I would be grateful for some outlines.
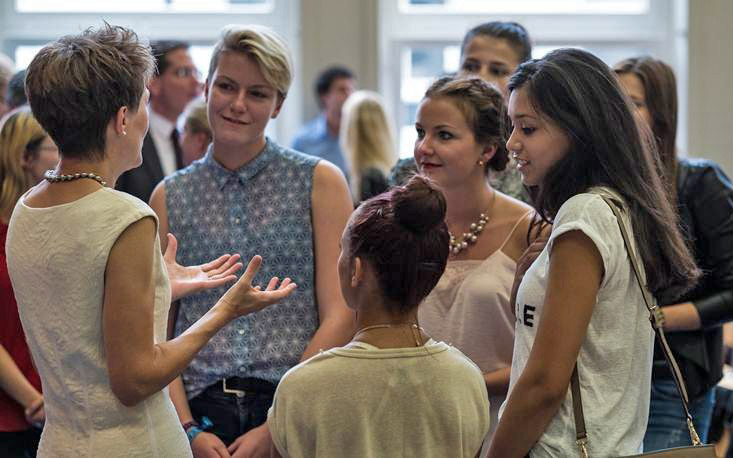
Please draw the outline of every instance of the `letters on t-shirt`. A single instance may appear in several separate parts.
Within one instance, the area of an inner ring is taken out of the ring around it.
[[[526,326],[533,327],[534,325],[535,314],[536,306],[529,305],[525,303],[523,307],[523,312],[519,320],[521,322]]]

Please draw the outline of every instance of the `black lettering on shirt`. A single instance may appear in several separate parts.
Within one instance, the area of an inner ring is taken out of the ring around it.
[[[537,308],[534,306],[529,305],[525,304],[524,307],[523,318],[523,322],[526,326],[531,327],[535,326],[534,325],[534,312]]]

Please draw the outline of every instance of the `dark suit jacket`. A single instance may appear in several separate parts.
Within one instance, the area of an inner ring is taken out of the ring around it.
[[[135,196],[147,203],[155,187],[164,177],[159,157],[153,140],[149,131],[145,136],[142,148],[142,164],[137,168],[128,171],[122,174],[117,182],[116,188],[120,190]],[[181,158],[177,158],[178,168],[181,164]]]

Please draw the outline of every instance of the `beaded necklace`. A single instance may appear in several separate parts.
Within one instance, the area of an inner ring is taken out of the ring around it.
[[[91,173],[78,173],[65,175],[63,174],[55,174],[53,170],[47,170],[44,175],[45,180],[51,183],[69,181],[86,178],[95,180],[99,183],[104,187],[108,184],[103,180],[101,176]]]
[[[486,212],[479,215],[478,221],[470,224],[468,232],[462,234],[461,239],[458,239],[449,231],[450,238],[449,245],[451,254],[455,256],[472,245],[476,243],[480,234],[490,219],[490,215],[487,216],[488,211],[493,209],[496,195],[496,191],[493,189],[491,201]]]

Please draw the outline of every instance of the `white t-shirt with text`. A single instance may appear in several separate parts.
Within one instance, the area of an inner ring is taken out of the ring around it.
[[[519,288],[515,307],[516,317],[515,342],[509,390],[510,394],[525,367],[539,327],[544,320],[553,320],[552,316],[542,316],[548,282],[551,250],[555,239],[568,231],[581,231],[591,239],[600,253],[605,271],[591,318],[577,361],[588,441],[589,456],[604,457],[634,454],[640,452],[648,418],[653,350],[653,332],[640,288],[633,272],[616,219],[611,209],[595,191],[576,195],[562,205],[556,216],[548,244],[526,273]],[[545,431],[531,450],[530,457],[569,457],[578,456],[571,392],[569,388],[566,397]],[[629,235],[634,233],[626,212],[622,212]],[[598,188],[597,192],[611,193],[603,188]]]

